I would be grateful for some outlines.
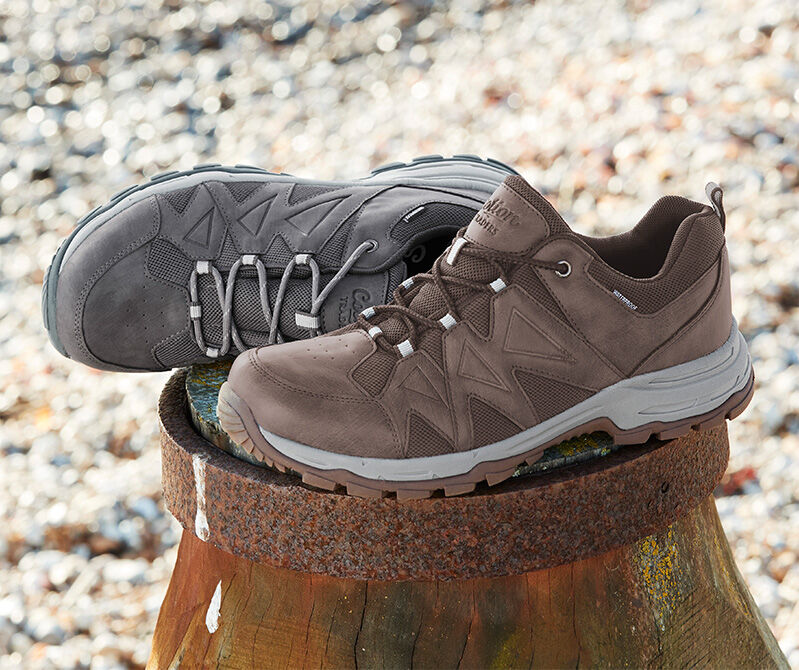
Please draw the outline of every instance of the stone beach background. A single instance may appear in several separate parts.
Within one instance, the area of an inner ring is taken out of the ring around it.
[[[155,404],[168,375],[99,373],[60,357],[47,341],[39,310],[42,276],[59,243],[80,217],[118,191],[157,173],[208,162],[256,164],[268,169],[328,179],[363,176],[382,163],[427,154],[476,153],[512,164],[551,199],[579,232],[601,234],[627,229],[664,193],[676,193],[703,201],[706,180],[724,185],[736,316],[756,362],[757,390],[750,408],[730,426],[732,460],[716,502],[738,566],[792,666],[799,667],[799,4],[791,0],[519,2],[305,2],[137,0],[0,0],[0,523],[0,668],[141,668],[147,661],[151,634],[175,556],[179,527],[162,506]]]

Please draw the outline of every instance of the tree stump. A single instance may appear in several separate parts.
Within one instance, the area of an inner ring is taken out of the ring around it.
[[[223,364],[190,371],[187,402],[185,370],[172,377],[160,400],[164,494],[169,508],[185,528],[175,569],[157,622],[149,668],[346,668],[687,667],[789,667],[737,570],[711,495],[727,464],[728,446],[725,427],[670,441],[614,448],[599,434],[550,448],[542,461],[495,488],[482,487],[468,496],[411,501],[365,500],[313,489],[294,477],[248,463],[226,452],[239,453],[215,423],[215,397],[228,368]]]

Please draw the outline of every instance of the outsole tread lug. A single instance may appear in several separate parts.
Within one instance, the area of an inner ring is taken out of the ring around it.
[[[175,170],[159,173],[150,177],[150,182],[157,182],[162,181],[168,179],[173,176],[179,174],[179,171]]]
[[[460,485],[454,484],[450,486],[444,486],[444,495],[448,497],[462,495],[473,492],[478,484],[475,483],[470,483],[466,484],[462,484]]]
[[[421,163],[427,163],[438,162],[445,159],[442,155],[438,154],[432,154],[426,155],[418,156],[412,159],[412,163],[416,164]]]

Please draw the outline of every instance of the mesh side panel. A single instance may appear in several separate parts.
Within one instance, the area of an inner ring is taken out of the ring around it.
[[[344,222],[335,232],[324,245],[315,257],[318,263],[325,268],[339,267],[342,265],[343,257],[352,224]]]
[[[307,339],[311,332],[296,325],[295,318],[295,312],[300,311],[307,312],[311,306],[311,281],[305,277],[294,277],[289,280],[279,319],[280,332],[289,340]],[[280,282],[277,278],[270,280],[268,292],[270,304],[273,308]],[[320,276],[320,292],[333,276],[329,274]],[[259,306],[258,313],[262,314]]]
[[[681,226],[678,230],[666,261],[668,267],[664,275],[651,279],[634,279],[618,272],[598,260],[593,260],[588,267],[589,274],[610,291],[618,291],[635,305],[640,313],[650,314],[658,311],[678,297],[697,281],[701,275],[715,263],[723,245],[723,236],[716,221],[709,217],[700,217],[691,222],[690,226]]]
[[[288,201],[290,205],[293,205],[318,195],[341,189],[337,186],[325,186],[309,184],[296,184],[292,190]]]
[[[268,332],[264,331],[252,331],[239,328],[239,334],[245,344],[249,348],[254,348],[268,345]]]
[[[443,435],[424,419],[413,412],[409,418],[406,452],[406,456],[411,458],[432,456],[447,453],[452,453],[454,449],[451,443]]]
[[[278,314],[280,331],[286,338],[294,340],[308,338],[309,331],[296,325],[295,318],[296,311],[307,311],[311,304],[311,286],[308,280],[291,278],[289,282],[284,298],[280,314]],[[273,308],[279,286],[279,280],[272,280],[269,284],[269,303]]]
[[[441,266],[443,275],[449,274],[473,281],[486,283],[496,279],[496,270],[483,260],[463,254],[452,268],[446,263]],[[409,306],[422,314],[431,316],[446,309],[446,304],[437,287],[432,282],[423,286],[410,302]],[[447,291],[456,303],[464,297],[473,295],[472,289],[454,284],[448,284]]]
[[[186,188],[177,190],[163,194],[163,197],[178,214],[182,214],[188,205],[197,187],[198,186],[192,186]]]
[[[257,190],[264,185],[263,182],[225,182],[225,186],[235,200],[240,203],[247,199]]]
[[[240,270],[234,285],[233,312],[234,322],[241,335],[243,330],[264,332],[268,332],[267,326],[260,303],[260,294],[257,276],[252,270],[254,276],[244,276],[244,271]]]
[[[407,219],[403,218],[394,224],[390,232],[391,238],[402,244],[427,231],[450,228],[453,234],[460,228],[468,225],[477,210],[468,207],[446,203],[431,203],[424,206],[423,210]]]
[[[473,430],[473,447],[476,448],[502,440],[521,432],[522,428],[520,427],[508,417],[484,402],[470,396],[469,405]]]
[[[175,367],[182,366],[201,358],[201,353],[197,345],[189,331],[183,331],[157,346],[154,352],[157,359],[166,367]]]
[[[198,291],[199,301],[202,306],[202,317],[200,321],[202,328],[204,337],[208,346],[217,347],[221,345],[222,341],[222,309],[219,303],[216,290],[216,285],[213,279],[210,275],[200,275],[198,278]]]
[[[375,396],[382,392],[397,360],[396,356],[392,354],[379,349],[353,369],[352,374],[353,379],[371,395]]]
[[[402,322],[397,319],[392,318],[384,321],[380,322],[379,326],[387,340],[392,343],[396,343],[407,337],[408,332],[403,322]]]
[[[506,178],[504,183],[521,197],[526,200],[537,209],[548,223],[552,234],[571,232],[568,226],[554,208],[545,198],[520,176],[513,175]]]
[[[393,293],[397,286],[406,278],[406,269],[404,263],[400,262],[388,269],[388,279],[387,284],[386,299],[390,300]]]
[[[148,253],[147,262],[147,270],[153,276],[184,286],[188,286],[193,264],[177,247],[165,240],[158,238],[151,243]]]
[[[251,268],[239,269],[236,279],[233,300],[233,321],[244,341],[252,346],[264,344],[269,329],[261,308],[259,284],[256,271]],[[298,277],[289,280],[279,318],[280,332],[289,340],[309,338],[309,331],[296,325],[295,318],[295,311],[307,311],[310,307],[311,284],[307,278]],[[222,341],[222,311],[216,292],[216,286],[210,275],[199,275],[198,280],[198,293],[203,312],[201,320],[204,335],[209,346],[220,346]],[[268,283],[268,296],[269,304],[273,309],[280,282],[279,278],[272,277]],[[321,277],[320,287],[324,288],[331,275]],[[227,279],[223,272],[223,280]]]
[[[229,270],[232,265],[238,260],[241,255],[236,247],[232,236],[228,233],[225,238],[223,246],[219,256],[216,260],[215,263],[218,269],[222,269]]]
[[[490,326],[490,308],[491,296],[484,294],[479,294],[462,309],[460,315],[463,320],[468,321],[473,328],[484,337],[488,337]]]
[[[512,281],[517,284],[533,297],[536,302],[540,303],[566,324],[568,320],[558,304],[553,297],[548,289],[532,266],[523,263],[513,276]]]
[[[518,370],[513,373],[517,381],[524,392],[537,415],[539,423],[560,413],[593,395],[593,391],[529,372]]]
[[[276,235],[269,247],[265,255],[265,264],[269,267],[275,267],[284,268],[295,255],[293,251],[282,236]]]

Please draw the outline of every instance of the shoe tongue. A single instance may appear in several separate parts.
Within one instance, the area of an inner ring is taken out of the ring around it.
[[[569,229],[567,225],[545,198],[520,176],[513,175],[507,177],[472,220],[466,230],[465,237],[469,242],[497,251],[508,252],[527,252],[549,235]]]

